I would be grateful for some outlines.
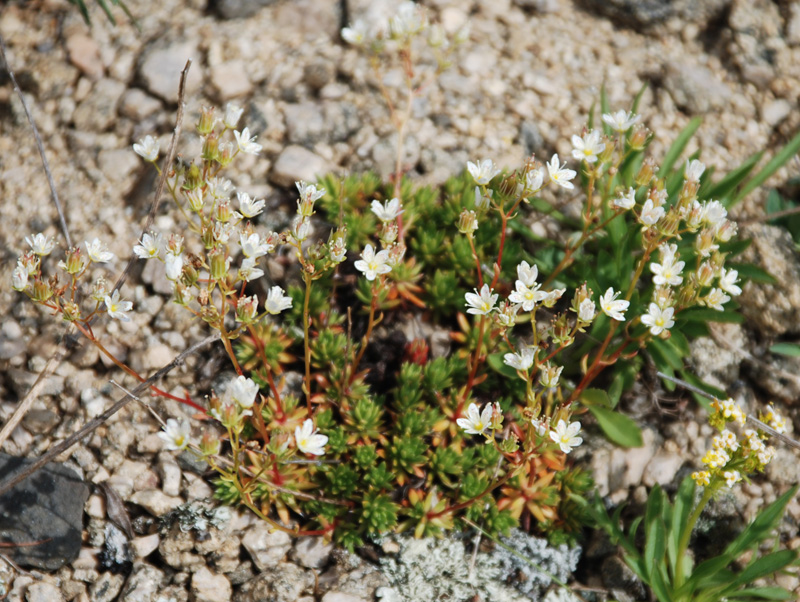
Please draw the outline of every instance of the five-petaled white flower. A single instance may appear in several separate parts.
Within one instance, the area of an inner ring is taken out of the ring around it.
[[[94,262],[101,263],[110,261],[114,258],[114,254],[109,251],[104,243],[102,243],[97,237],[90,243],[85,241],[89,258]]]
[[[524,311],[532,311],[537,303],[547,295],[539,290],[540,285],[535,283],[531,286],[526,285],[522,280],[517,280],[515,284],[516,290],[509,295],[509,299],[512,303],[519,304]]]
[[[540,366],[540,376],[539,381],[542,386],[548,389],[554,388],[558,386],[559,379],[564,366],[554,366],[548,362]]]
[[[653,282],[657,285],[679,286],[683,280],[681,273],[686,262],[680,261],[674,261],[674,258],[666,257],[662,257],[662,263],[650,263],[650,270],[654,273]]]
[[[397,198],[392,198],[392,199],[381,204],[378,200],[373,200],[371,204],[371,210],[378,218],[381,222],[390,222],[396,219],[398,215],[402,214],[404,210],[399,199]]]
[[[487,185],[501,170],[495,166],[494,162],[490,159],[485,159],[477,162],[478,163],[467,162],[467,169],[478,185]]]
[[[725,478],[727,487],[732,488],[735,483],[741,480],[741,475],[738,471],[735,470],[731,471],[723,471],[723,478]]]
[[[163,431],[157,434],[166,444],[165,449],[171,451],[184,449],[189,445],[190,429],[190,425],[187,419],[180,422],[174,419],[168,419],[165,426],[163,427]]]
[[[50,254],[55,247],[55,241],[42,233],[38,233],[36,234],[25,238],[26,242],[30,245],[34,254],[41,256],[46,256]]]
[[[237,192],[237,197],[239,204],[239,209],[242,215],[247,218],[253,218],[260,214],[264,208],[266,204],[264,200],[256,200],[250,197],[249,194],[242,192]]]
[[[170,280],[175,281],[181,276],[184,262],[182,256],[178,254],[167,252],[165,256],[165,265],[166,277]]]
[[[306,419],[301,427],[299,426],[295,428],[294,436],[297,447],[300,451],[305,453],[319,456],[325,454],[324,447],[328,441],[328,437],[322,434],[318,434],[311,419]]]
[[[723,305],[732,299],[724,291],[718,288],[712,288],[706,296],[700,299],[700,303],[718,311],[723,311]]]
[[[581,424],[576,421],[568,425],[563,419],[560,419],[555,428],[549,434],[551,440],[558,444],[562,452],[566,454],[570,453],[572,449],[581,445],[583,441],[582,437],[578,436],[581,429]]]
[[[358,19],[348,27],[343,28],[341,31],[341,37],[350,44],[355,45],[362,45],[368,34],[368,30],[365,21]]]
[[[207,189],[208,194],[215,199],[228,199],[235,188],[230,180],[225,178],[215,177],[206,181]]]
[[[269,291],[265,303],[265,310],[271,314],[276,315],[283,311],[292,307],[293,301],[291,297],[285,295],[283,289],[279,286],[272,286]]]
[[[577,174],[577,172],[566,167],[566,161],[563,165],[560,164],[558,154],[554,154],[547,166],[548,173],[551,181],[561,187],[568,189],[573,189],[574,185],[571,181]]]
[[[498,294],[492,294],[492,291],[487,284],[484,284],[479,293],[476,288],[474,293],[465,293],[466,306],[468,306],[467,313],[479,315],[487,315],[493,311],[496,302],[499,296]]]
[[[697,183],[705,170],[705,165],[698,160],[688,160],[687,158],[684,173],[684,177],[687,181]]]
[[[674,307],[661,308],[655,303],[649,303],[648,312],[641,317],[641,322],[649,327],[650,333],[655,336],[659,335],[665,330],[669,330],[674,324],[673,316],[674,314]]]
[[[143,259],[155,258],[159,255],[163,237],[160,233],[152,232],[143,234],[141,242],[133,247],[133,251],[136,256]]]
[[[224,126],[229,129],[234,129],[236,126],[243,112],[243,108],[242,108],[237,105],[232,103],[227,103],[226,109],[223,121]]]
[[[504,355],[504,363],[517,370],[522,371],[527,371],[533,364],[535,357],[535,349],[528,346],[524,346],[516,353],[508,353]]]
[[[533,168],[526,172],[525,177],[525,181],[524,192],[527,194],[532,194],[537,192],[542,188],[544,180],[544,174],[542,169],[537,167],[538,168]]]
[[[159,145],[157,139],[150,135],[147,135],[146,137],[133,145],[133,150],[148,162],[154,162],[157,160],[159,152]]]
[[[252,380],[240,374],[233,382],[230,389],[231,399],[244,409],[250,409],[254,404],[259,388],[257,384]]]
[[[130,319],[126,313],[132,309],[132,302],[121,300],[119,290],[115,290],[111,296],[105,295],[104,301],[109,317],[123,321],[129,321]]]
[[[727,270],[723,267],[720,272],[719,281],[719,285],[722,290],[733,296],[737,296],[741,294],[742,290],[736,283],[738,278],[738,271],[733,269]]]
[[[14,269],[12,275],[12,286],[15,290],[20,291],[24,291],[28,284],[28,270],[22,265],[18,264]]]
[[[373,281],[379,275],[385,274],[391,272],[391,265],[389,265],[389,255],[387,250],[382,250],[376,253],[372,245],[368,243],[361,255],[362,259],[355,261],[354,264],[355,268],[362,272],[369,281]]]
[[[262,149],[262,145],[255,143],[256,136],[251,137],[250,132],[248,127],[245,127],[241,132],[234,130],[234,134],[239,151],[244,153],[257,155]]]
[[[240,245],[242,249],[242,253],[249,258],[258,258],[268,254],[268,247],[256,233],[248,235],[244,233],[240,233]]]
[[[579,161],[585,160],[588,163],[593,163],[598,160],[598,156],[606,147],[605,143],[601,141],[601,133],[597,130],[592,130],[586,133],[582,136],[573,135],[571,140],[574,148],[572,152],[573,158]]]
[[[517,276],[519,281],[529,287],[533,287],[536,283],[538,276],[538,266],[535,265],[531,266],[524,260],[517,266]]]
[[[639,220],[642,224],[649,227],[655,225],[665,215],[665,211],[663,207],[655,204],[651,198],[648,198],[643,205]]]
[[[238,279],[249,282],[258,279],[264,275],[264,271],[255,265],[256,259],[251,257],[247,257],[243,260],[238,272]]]
[[[629,113],[623,110],[620,110],[612,114],[603,114],[602,118],[604,122],[617,132],[622,133],[626,132],[629,128],[635,124],[640,120],[640,116],[636,115],[631,112]]]
[[[494,404],[488,403],[484,406],[483,411],[479,412],[477,404],[471,403],[467,410],[467,416],[464,418],[458,418],[456,422],[458,426],[465,430],[466,434],[483,434],[487,428],[491,425],[491,421],[494,409]]]
[[[617,297],[622,293],[616,292],[610,286],[600,299],[600,306],[603,312],[614,320],[621,321],[625,320],[623,313],[628,309],[630,302],[626,300],[617,300]]]
[[[620,195],[613,200],[613,206],[620,209],[629,210],[633,208],[636,204],[635,195],[635,191],[633,188],[629,188],[627,192],[620,193]]]

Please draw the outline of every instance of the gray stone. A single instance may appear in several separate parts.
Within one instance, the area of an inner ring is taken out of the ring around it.
[[[544,144],[544,139],[536,123],[531,121],[526,121],[521,124],[519,136],[521,143],[527,156],[537,153],[543,150]]]
[[[60,416],[56,413],[50,410],[44,409],[32,409],[27,412],[22,421],[23,426],[33,434],[44,434],[48,433],[60,423]]]
[[[295,602],[306,589],[313,587],[314,578],[312,574],[291,563],[283,563],[266,570],[242,585],[234,597],[234,602],[261,602],[267,600],[271,602]]]
[[[101,79],[105,73],[105,69],[100,54],[100,49],[96,41],[91,37],[83,33],[76,33],[69,36],[65,42],[65,46],[71,63],[81,71],[86,76],[95,81]]]
[[[160,101],[142,90],[138,88],[130,88],[125,92],[120,100],[119,111],[120,115],[127,117],[135,121],[140,121],[145,119],[161,109],[162,105]]]
[[[252,16],[262,8],[275,2],[275,0],[212,0],[210,5],[223,19],[239,19]]]
[[[301,146],[295,145],[289,145],[281,152],[272,169],[269,179],[277,185],[288,187],[301,180],[314,182],[317,178],[330,172],[333,168],[327,160]]]
[[[127,582],[121,597],[122,602],[150,602],[155,601],[165,577],[164,572],[149,564],[141,563],[134,567],[134,570]]]
[[[224,602],[230,600],[232,595],[232,587],[229,581],[224,575],[213,574],[207,567],[203,567],[193,574],[191,582],[191,591],[192,597],[195,602]]]
[[[124,575],[107,572],[101,574],[98,580],[90,587],[90,599],[94,602],[111,602],[117,599],[121,591],[126,579]]]
[[[290,142],[303,145],[311,145],[326,138],[327,130],[326,121],[317,103],[310,102],[295,104],[289,104],[284,107],[284,113],[287,130],[287,136]]]
[[[642,481],[646,486],[651,487],[657,484],[665,486],[673,482],[684,461],[676,445],[671,441],[667,441],[664,448],[659,451],[648,464],[643,475]]]
[[[160,537],[158,533],[154,533],[149,535],[135,538],[130,543],[131,549],[135,558],[144,558],[148,556],[159,547]]]
[[[333,81],[335,74],[335,66],[331,61],[322,58],[313,60],[304,66],[303,70],[304,76],[304,80],[312,90],[319,90]]]
[[[0,497],[0,530],[6,542],[12,544],[18,543],[27,545],[8,547],[5,552],[18,564],[48,570],[55,570],[78,557],[81,546],[82,519],[84,505],[89,495],[89,488],[71,468],[51,462]],[[33,461],[0,454],[0,473],[4,479],[17,474]],[[29,545],[31,542],[42,542],[37,545]]]
[[[26,602],[59,602],[64,600],[62,593],[56,585],[46,582],[38,582],[30,585],[27,589],[25,598]]]
[[[728,55],[734,65],[738,67],[743,79],[760,87],[766,87],[777,76],[774,58],[777,50],[785,45],[783,38],[783,22],[778,5],[770,0],[732,0],[728,21],[728,28],[725,33],[730,40],[727,46]]]
[[[293,552],[293,558],[303,566],[316,569],[323,568],[329,561],[333,545],[325,542],[323,537],[305,537],[297,540]]]
[[[761,117],[767,124],[774,127],[786,118],[792,111],[795,105],[794,105],[785,99],[778,99],[765,103],[761,108]]]
[[[630,27],[651,26],[661,23],[672,17],[679,17],[684,20],[702,25],[722,13],[731,0],[581,0],[581,4],[594,11],[609,18],[618,24]]]
[[[260,522],[250,527],[242,539],[242,544],[259,570],[264,570],[278,565],[292,547],[292,540],[287,533],[277,530],[270,532],[270,528],[266,523]]]
[[[111,182],[120,182],[125,180],[131,176],[141,166],[140,161],[138,156],[129,149],[109,149],[98,152],[98,166],[101,170]]]
[[[179,497],[169,496],[157,489],[148,489],[150,490],[138,491],[131,496],[129,501],[143,507],[154,516],[159,517],[183,504],[183,500]]]
[[[253,86],[245,68],[245,64],[241,61],[238,60],[222,63],[211,68],[210,73],[210,80],[218,92],[219,99],[223,102],[236,98],[249,95],[253,91]]]
[[[711,70],[701,65],[686,63],[676,63],[669,62],[664,79],[664,86],[669,92],[677,106],[685,110],[690,114],[702,114],[716,108],[722,108],[730,99],[732,94],[730,89],[725,83],[721,82]]]
[[[78,104],[72,116],[75,127],[78,131],[91,132],[101,132],[112,126],[117,116],[117,105],[127,86],[121,82],[109,78],[105,78],[96,82],[87,98]]]
[[[150,93],[171,103],[177,103],[180,78],[181,73],[188,59],[192,59],[193,62],[188,75],[186,88],[188,97],[194,94],[202,84],[203,78],[201,64],[201,55],[193,41],[177,41],[165,44],[157,43],[148,47],[143,54],[139,69],[139,74],[144,82],[147,89]]]
[[[334,591],[328,591],[323,597],[321,602],[368,602],[368,600],[364,598],[345,593]]]

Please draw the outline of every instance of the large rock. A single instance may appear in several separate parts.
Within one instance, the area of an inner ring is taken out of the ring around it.
[[[48,570],[55,570],[78,557],[81,547],[82,518],[84,505],[89,495],[89,488],[72,469],[60,464],[50,463],[20,483],[0,497],[0,531],[8,544],[21,544],[3,549],[18,565]],[[0,474],[5,479],[19,473],[33,461],[0,454]]]
[[[188,59],[193,61],[187,79],[187,96],[191,96],[199,90],[203,80],[201,61],[202,57],[195,42],[183,40],[163,43],[160,41],[150,44],[143,53],[139,68],[139,75],[150,93],[171,103],[177,103],[179,86],[181,73]]]
[[[332,167],[327,160],[301,146],[291,144],[282,151],[273,167],[270,178],[275,184],[288,187],[293,186],[294,182],[302,180],[312,182],[319,177],[332,171]]]
[[[590,11],[606,16],[619,25],[630,27],[654,26],[673,17],[678,17],[689,22],[697,23],[701,26],[723,13],[726,7],[730,4],[731,0],[580,0],[580,4]]]

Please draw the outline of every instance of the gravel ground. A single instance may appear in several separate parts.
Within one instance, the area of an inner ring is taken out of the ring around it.
[[[391,173],[394,161],[394,130],[367,59],[338,38],[343,16],[340,0],[220,0],[210,7],[205,0],[132,0],[127,4],[139,23],[138,31],[119,10],[116,28],[94,7],[91,30],[64,0],[6,2],[0,11],[0,34],[42,134],[73,239],[103,238],[118,258],[106,268],[111,279],[123,268],[150,204],[155,182],[130,145],[150,133],[167,142],[175,120],[178,71],[192,57],[184,141],[194,153],[191,125],[201,106],[235,101],[246,107],[245,119],[265,149],[240,167],[236,186],[275,205],[286,198],[286,185],[323,171]],[[800,2],[757,0],[654,1],[639,3],[622,0],[428,0],[430,15],[452,33],[471,20],[471,39],[456,55],[453,67],[415,103],[404,163],[418,182],[436,184],[462,170],[467,160],[491,156],[500,166],[519,167],[529,153],[570,155],[569,136],[580,131],[604,83],[612,108],[625,108],[644,84],[649,84],[640,108],[646,124],[656,135],[652,150],[657,157],[694,115],[704,119],[688,152],[701,149],[704,162],[724,174],[755,151],[780,148],[800,126]],[[228,516],[186,502],[207,499],[212,492],[195,465],[162,449],[156,422],[142,405],[131,404],[62,458],[93,486],[85,506],[83,545],[79,558],[54,572],[17,573],[9,600],[258,600],[346,602],[371,599],[390,579],[369,562],[309,539],[295,542],[237,511]],[[742,230],[755,240],[748,259],[781,274],[779,286],[748,286],[741,300],[748,324],[721,326],[692,346],[695,369],[704,379],[728,387],[735,383],[751,409],[771,399],[795,421],[800,361],[767,355],[770,343],[800,337],[800,263],[784,232],[755,223]],[[5,78],[0,81],[0,194],[3,201],[1,282],[10,282],[14,261],[31,231],[60,236],[40,160],[18,98]],[[645,449],[624,451],[599,442],[580,451],[594,472],[602,494],[640,504],[650,486],[670,483],[696,463],[712,434],[690,408],[645,425]],[[1,450],[12,456],[37,456],[107,407],[119,393],[108,381],[121,376],[85,346],[72,353],[47,381],[44,393]],[[201,324],[188,321],[165,299],[169,289],[162,274],[148,268],[134,274],[125,291],[138,310],[133,322],[99,324],[96,330],[135,369],[149,374],[206,334]],[[54,351],[64,328],[5,286],[0,291],[0,420],[8,418]],[[725,512],[742,521],[798,479],[797,455],[783,447],[765,479],[738,489]],[[118,536],[101,483],[111,485],[135,517],[129,555],[119,567],[101,554]],[[216,355],[207,353],[191,358],[166,381],[170,391],[198,391],[197,373],[213,373]],[[599,542],[588,542],[586,558],[611,564],[584,579],[588,585],[626,590],[626,575],[609,584],[617,560]],[[392,13],[393,1],[353,0],[348,5],[349,18],[380,18]],[[737,212],[743,221],[760,217],[766,192],[758,191]],[[652,418],[654,394],[643,387],[633,414]],[[796,548],[800,504],[791,503],[786,530]],[[166,417],[186,414],[181,404],[157,401],[157,410]],[[792,162],[770,180],[777,187],[799,172]],[[156,226],[168,232],[176,217],[164,211]],[[159,531],[155,518],[181,507]],[[400,546],[385,541],[383,553],[396,554]],[[384,80],[390,87],[400,74],[389,71]],[[798,588],[798,580],[787,577],[784,586]]]

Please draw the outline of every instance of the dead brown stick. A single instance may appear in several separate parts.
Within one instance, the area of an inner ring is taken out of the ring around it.
[[[24,470],[0,483],[0,497],[16,485],[37,471],[54,458],[92,432],[138,395],[145,391],[152,385],[183,362],[186,358],[219,338],[219,332],[215,333],[196,343],[179,354],[168,364],[160,369],[147,379],[121,398],[111,407],[102,414],[84,425],[81,429],[52,448]]]
[[[34,137],[43,165],[50,188],[51,192],[51,197],[56,208],[59,218],[62,231],[68,247],[72,247],[72,241],[70,236],[60,200],[58,196],[55,184],[45,152],[42,140],[30,110],[9,63],[7,58],[6,49],[2,36],[0,36],[0,56],[14,88],[21,102],[27,118],[32,129]]]

